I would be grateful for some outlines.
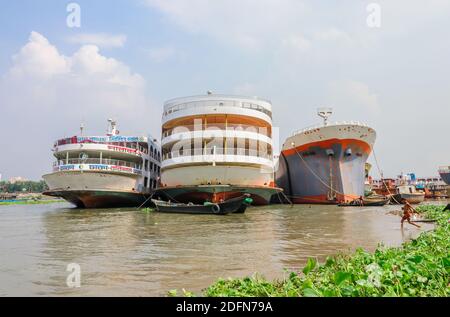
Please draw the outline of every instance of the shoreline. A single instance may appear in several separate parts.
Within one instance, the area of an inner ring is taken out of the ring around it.
[[[434,230],[422,232],[416,239],[403,243],[401,247],[385,247],[381,245],[372,252],[368,252],[360,248],[349,254],[341,253],[328,257],[325,263],[319,264],[316,259],[310,257],[302,272],[291,272],[286,279],[269,281],[257,273],[251,277],[219,279],[204,290],[201,296],[212,297],[370,297],[424,296],[450,297],[450,255],[447,248],[450,243],[450,212],[441,212],[445,206],[424,205],[417,208],[427,219],[436,219],[436,224]],[[182,296],[197,296],[193,292],[183,291]],[[170,290],[167,296],[178,296],[176,290]]]
[[[6,201],[4,202],[0,201],[0,206],[5,206],[24,205],[41,205],[52,204],[57,203],[64,202],[64,200],[20,200],[16,201]]]

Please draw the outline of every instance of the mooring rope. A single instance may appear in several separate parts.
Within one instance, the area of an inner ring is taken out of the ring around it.
[[[153,196],[155,192],[154,190],[153,192],[150,196],[150,197],[145,200],[138,208],[139,209],[143,207]],[[145,197],[144,194],[143,196]]]
[[[384,180],[383,175],[380,168],[374,148],[372,148],[372,152],[374,156],[374,157],[378,172],[380,174],[381,180],[383,184],[388,192],[390,196],[397,204],[401,204],[401,203],[397,201],[397,200],[394,196],[389,189],[389,188],[386,184]]]
[[[347,196],[349,196],[344,193],[340,192],[335,189],[334,189],[321,179],[310,167],[301,155],[297,150],[295,147],[294,149],[305,165],[310,171],[322,184],[333,192],[343,195],[344,197]]]

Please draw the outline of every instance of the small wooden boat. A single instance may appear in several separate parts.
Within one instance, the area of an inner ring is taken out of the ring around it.
[[[344,207],[361,207],[378,206],[382,206],[386,205],[389,201],[389,198],[385,197],[381,197],[377,196],[379,197],[367,197],[362,199],[364,200],[357,199],[348,203],[342,203],[337,206]]]
[[[247,194],[240,197],[235,198],[219,203],[208,203],[208,202],[203,205],[189,204],[175,203],[158,200],[152,200],[158,212],[171,213],[201,214],[209,214],[224,215],[232,213],[244,213],[246,209],[252,202],[251,196]]]
[[[403,203],[407,202],[411,204],[418,204],[424,201],[425,197],[425,193],[424,192],[420,192],[416,190],[415,186],[409,185],[399,185],[401,186],[397,186],[396,193],[392,197],[393,202],[396,203]]]

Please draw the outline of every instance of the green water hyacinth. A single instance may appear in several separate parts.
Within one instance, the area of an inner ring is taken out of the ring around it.
[[[220,279],[204,291],[204,296],[228,296],[259,297],[280,296],[284,297],[301,296],[310,297],[315,296],[332,297],[349,296],[353,297],[412,296],[423,296],[446,297],[450,295],[450,236],[449,211],[443,212],[444,206],[422,206],[417,208],[426,218],[436,220],[436,230],[422,233],[417,239],[404,243],[400,248],[388,248],[381,245],[372,253],[359,249],[351,255],[341,254],[328,258],[322,265],[318,265],[315,259],[309,259],[301,274],[294,272],[287,278],[281,281],[269,281],[258,275],[241,279]]]

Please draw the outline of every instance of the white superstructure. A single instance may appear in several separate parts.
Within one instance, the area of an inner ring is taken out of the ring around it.
[[[270,102],[256,98],[215,94],[209,93],[205,95],[179,98],[165,102],[162,120],[162,165],[161,182],[163,187],[199,185],[232,185],[273,187],[272,122],[272,107]]]
[[[145,136],[126,136],[120,135],[116,128],[116,121],[110,120],[107,134],[103,136],[84,136],[82,126],[80,135],[55,141],[53,150],[56,160],[53,165],[53,172],[43,176],[49,187],[49,194],[63,197],[81,207],[98,206],[108,205],[108,201],[127,204],[126,202],[139,201],[143,194],[148,194],[156,188],[159,180],[161,152],[155,141]]]

